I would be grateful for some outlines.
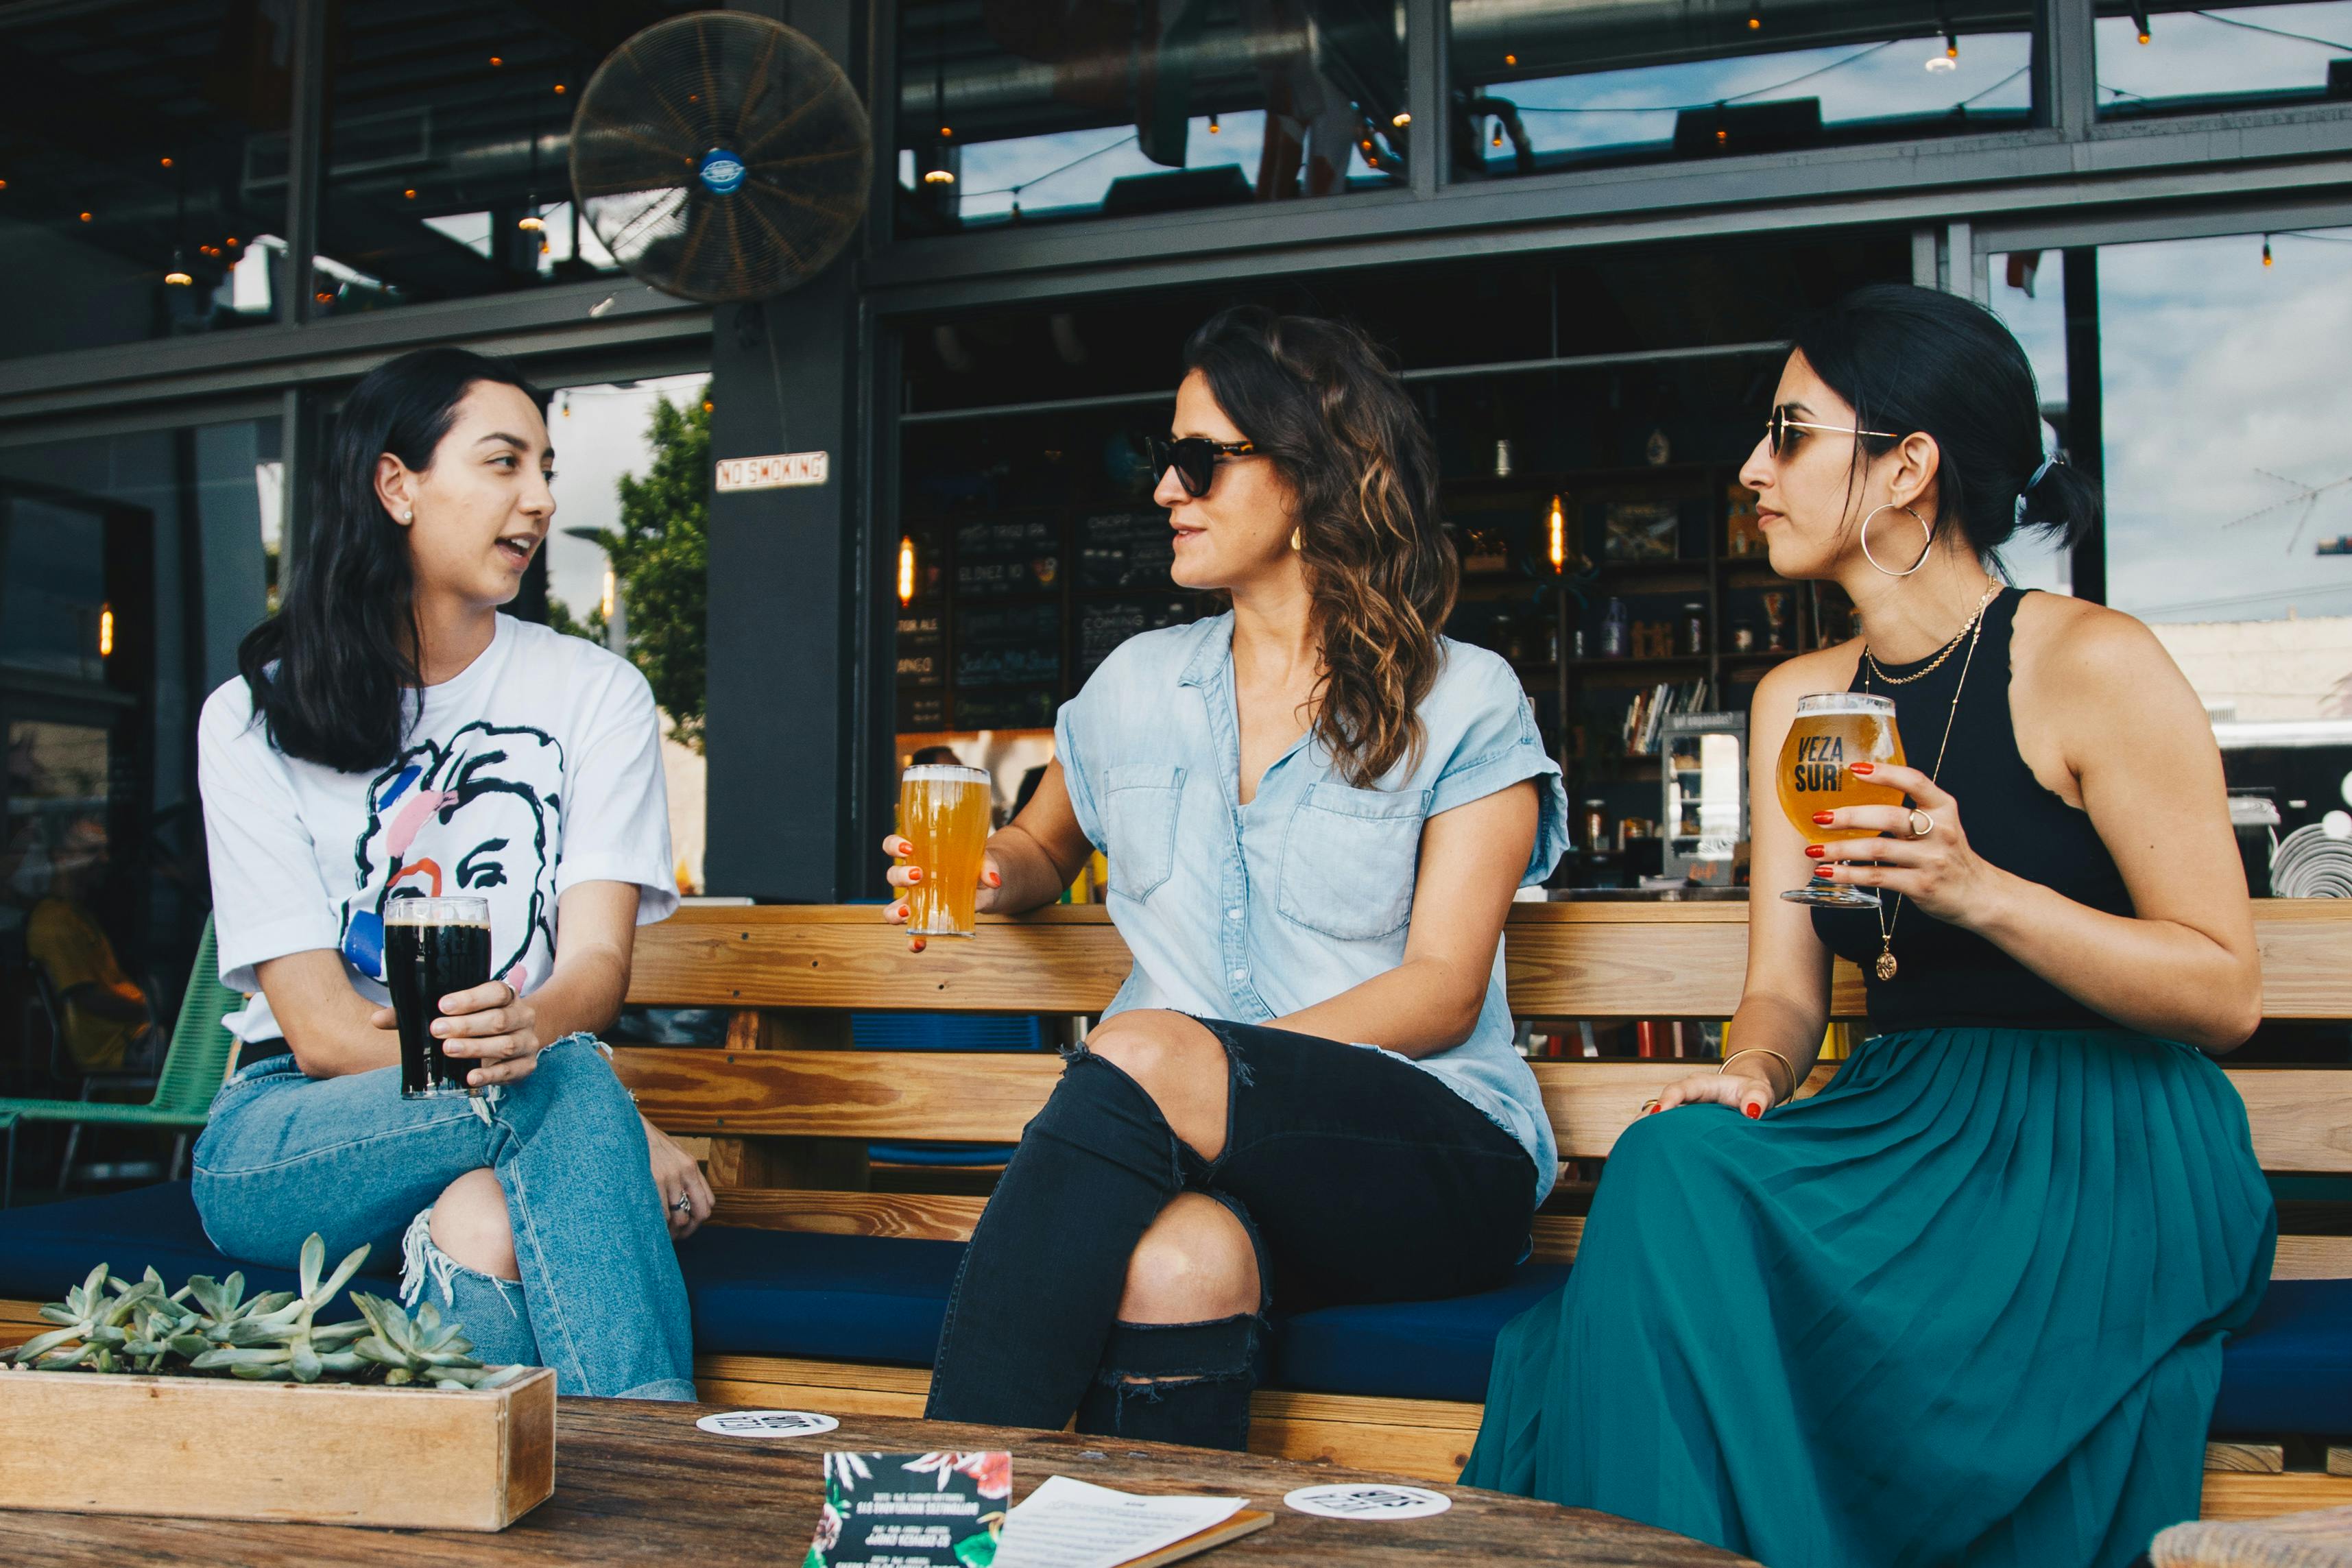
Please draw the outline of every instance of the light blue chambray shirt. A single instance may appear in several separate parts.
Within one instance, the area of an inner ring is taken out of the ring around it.
[[[1567,804],[1557,765],[1546,753],[1525,692],[1507,662],[1489,651],[1444,639],[1442,670],[1418,711],[1427,737],[1419,758],[1400,762],[1370,789],[1348,786],[1310,733],[1267,768],[1250,804],[1241,805],[1231,613],[1134,637],[1119,646],[1058,715],[1055,747],[1079,826],[1109,860],[1109,913],[1134,956],[1134,968],[1105,1014],[1151,1007],[1255,1024],[1310,1008],[1402,962],[1424,821],[1528,779],[1538,780],[1539,830],[1522,884],[1547,877],[1567,846]],[[1539,1203],[1557,1177],[1557,1147],[1532,1071],[1515,1050],[1499,942],[1481,1012],[1469,1039],[1453,1049],[1414,1061],[1511,1134],[1531,1155]]]

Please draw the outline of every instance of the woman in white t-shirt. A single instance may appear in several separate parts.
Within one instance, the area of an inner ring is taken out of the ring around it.
[[[430,1288],[487,1362],[551,1365],[565,1394],[692,1398],[688,1309],[673,1246],[709,1215],[710,1191],[690,1157],[640,1117],[595,1042],[624,1000],[635,927],[675,908],[657,715],[645,678],[603,648],[499,614],[547,537],[554,507],[543,399],[509,364],[439,348],[394,360],[362,380],[341,413],[280,613],[251,632],[239,653],[242,675],[212,694],[200,722],[200,766],[222,977],[252,998],[229,1022],[243,1048],[194,1155],[194,1195],[209,1236],[230,1255],[289,1267],[313,1230],[337,1253],[362,1242],[402,1247],[410,1299]],[[382,961],[385,909],[407,896],[486,896],[491,907],[492,980],[444,1001],[439,1031],[484,1097],[404,1101]]]

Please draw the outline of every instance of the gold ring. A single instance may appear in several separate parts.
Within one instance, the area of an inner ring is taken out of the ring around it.
[[[1921,810],[1914,808],[1909,810],[1911,831],[1909,836],[1915,840],[1927,838],[1935,831],[1936,824],[1932,815]]]
[[[1660,1104],[1660,1100],[1654,1097],[1643,1102],[1641,1108],[1643,1113],[1648,1113],[1656,1111]]]

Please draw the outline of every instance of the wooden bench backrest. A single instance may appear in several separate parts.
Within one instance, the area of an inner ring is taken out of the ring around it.
[[[644,1005],[795,1009],[1095,1014],[1108,1003],[1129,967],[1127,950],[1101,907],[1053,908],[1017,921],[987,920],[975,940],[941,939],[913,956],[868,905],[690,909],[639,933],[629,1000]],[[656,1124],[673,1131],[709,1134],[1009,1142],[1042,1103],[1060,1068],[1051,1056],[668,1048],[629,1051],[624,1071]],[[1514,1014],[1547,1018],[1723,1018],[1736,1007],[1745,967],[1746,908],[1723,904],[1515,905],[1507,935],[1507,966]],[[2352,1019],[2352,901],[2264,901],[2257,905],[2266,1017]],[[2248,1068],[2231,1072],[2246,1100],[2264,1168],[2283,1172],[2352,1172],[2352,1081],[2329,1069]],[[1603,1157],[1656,1086],[1692,1069],[1673,1061],[1570,1061],[1536,1063],[1564,1157]],[[1841,961],[1833,984],[1833,1014],[1861,1016],[1860,976]]]

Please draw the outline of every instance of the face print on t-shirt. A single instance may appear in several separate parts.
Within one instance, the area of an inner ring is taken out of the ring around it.
[[[540,728],[476,723],[457,729],[445,743],[425,742],[411,747],[370,783],[367,820],[355,847],[353,893],[344,902],[341,952],[362,974],[383,978],[383,913],[392,899],[474,894],[490,901],[494,977],[508,979],[520,993],[534,989],[552,968],[556,868],[550,831],[560,820],[564,758],[562,745]]]

